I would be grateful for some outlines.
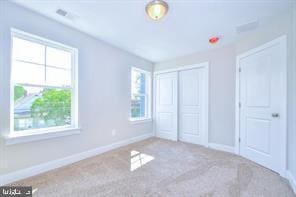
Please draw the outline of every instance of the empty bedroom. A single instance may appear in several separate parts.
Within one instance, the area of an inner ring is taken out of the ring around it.
[[[128,197],[296,197],[296,1],[292,0],[0,0],[0,197],[53,197],[92,197],[97,196]]]

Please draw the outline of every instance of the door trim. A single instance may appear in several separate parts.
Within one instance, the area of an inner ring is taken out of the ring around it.
[[[207,70],[209,66],[209,62],[205,62],[201,63],[195,64],[183,66],[171,69],[167,69],[156,71],[154,72],[154,76],[158,74],[168,73],[169,72],[173,72],[187,70],[198,68],[205,67]]]
[[[155,103],[156,99],[156,85],[155,87],[156,76],[159,74],[174,72],[178,72],[181,71],[194,69],[199,68],[204,68],[205,70],[205,79],[206,83],[205,92],[205,129],[203,146],[208,147],[209,145],[209,119],[208,117],[209,103],[209,62],[203,62],[201,63],[200,63],[184,66],[179,67],[171,69],[168,69],[157,71],[154,72],[153,83],[153,130],[154,136],[156,136],[155,116],[156,112],[156,107]],[[179,94],[179,88],[178,90],[178,96]],[[178,129],[178,133],[179,135],[179,131]],[[177,82],[179,83],[178,79]]]
[[[241,156],[240,151],[240,144],[239,140],[240,136],[240,108],[239,104],[240,100],[240,65],[239,63],[241,59],[260,51],[264,49],[272,46],[276,44],[280,44],[281,48],[281,53],[283,60],[283,66],[284,64],[283,71],[285,71],[281,73],[281,77],[285,79],[283,84],[281,84],[285,87],[282,89],[280,94],[284,96],[282,100],[284,108],[284,113],[282,116],[283,120],[284,136],[285,141],[284,142],[284,161],[282,161],[282,170],[283,171],[279,172],[281,176],[285,177],[286,175],[287,163],[287,36],[283,35],[258,47],[252,49],[247,51],[247,52],[237,55],[236,60],[236,82],[235,105],[235,153]]]

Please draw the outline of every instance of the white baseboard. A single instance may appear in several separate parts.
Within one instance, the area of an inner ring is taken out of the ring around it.
[[[20,170],[0,176],[0,186],[3,185],[9,184],[20,180],[40,174],[51,170],[65,166],[84,159],[95,156],[102,153],[121,147],[129,144],[147,139],[153,136],[153,134],[145,134],[140,136],[139,136],[129,139],[113,143],[113,144],[108,145],[89,150],[84,152],[73,155],[60,159],[33,166],[25,169]]]
[[[220,144],[212,143],[208,143],[208,147],[213,149],[227,152],[235,154],[235,147],[233,146],[224,145]]]
[[[296,195],[296,177],[293,176],[291,172],[287,170],[286,175],[287,175],[287,179],[288,179],[293,190]]]

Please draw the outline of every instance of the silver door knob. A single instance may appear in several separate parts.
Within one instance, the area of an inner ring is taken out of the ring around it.
[[[274,118],[278,118],[279,117],[279,113],[272,113],[272,117]]]

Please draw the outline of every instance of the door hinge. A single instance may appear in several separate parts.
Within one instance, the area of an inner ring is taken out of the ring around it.
[[[241,108],[242,104],[241,106],[241,102],[239,102],[238,106],[239,104],[239,108]]]
[[[239,144],[241,142],[241,138],[239,138]]]
[[[239,69],[239,72],[242,72],[241,66]]]

